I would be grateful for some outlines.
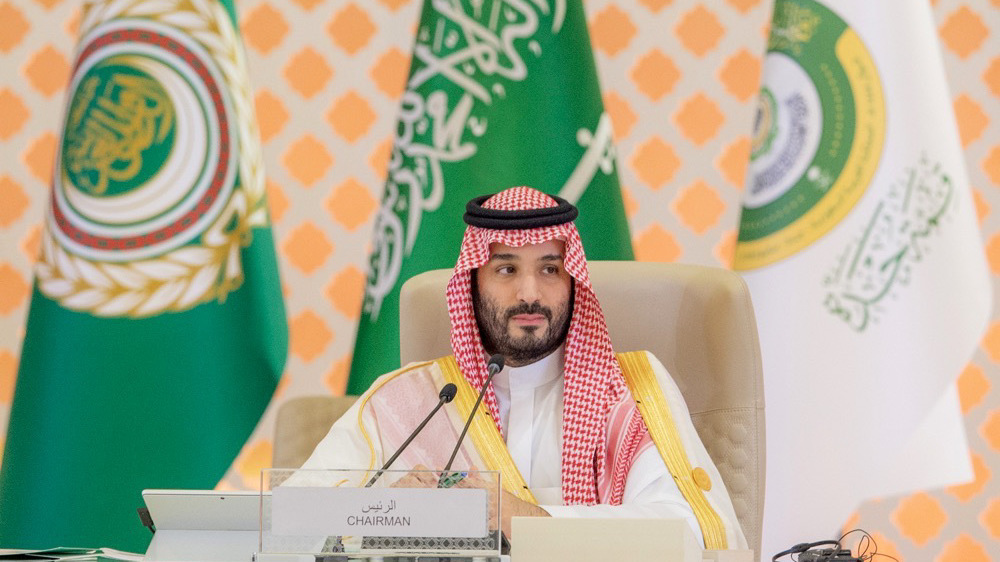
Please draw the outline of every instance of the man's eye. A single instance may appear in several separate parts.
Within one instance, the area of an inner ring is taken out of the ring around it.
[[[501,266],[496,269],[497,273],[505,275],[508,275],[514,273],[514,267],[509,265],[504,265],[506,266]]]
[[[552,274],[554,275],[559,273],[559,268],[555,266],[549,265],[550,266],[545,266],[542,271],[546,274]]]

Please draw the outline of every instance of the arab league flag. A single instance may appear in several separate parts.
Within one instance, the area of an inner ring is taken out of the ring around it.
[[[589,259],[632,259],[632,250],[615,163],[610,120],[603,108],[582,2],[561,0],[529,2],[424,0],[406,89],[402,101],[383,199],[375,223],[366,290],[347,392],[354,395],[363,392],[376,377],[399,366],[398,298],[401,284],[414,275],[430,269],[454,267],[465,226],[461,219],[470,198],[514,186],[527,185],[564,198],[580,207],[578,225]]]
[[[953,483],[972,477],[954,382],[971,356],[990,315],[992,292],[929,4],[925,2],[778,0],[775,5],[735,260],[750,287],[760,330],[767,409],[767,482],[763,553],[773,553],[800,542],[832,538],[863,499]]]
[[[214,488],[258,421],[276,386],[286,357],[287,330],[266,206],[259,142],[245,64],[232,4],[205,0],[121,0],[87,5],[84,11],[36,277],[0,476],[0,545],[9,547],[104,546],[142,552],[151,537],[136,516],[143,488]]]

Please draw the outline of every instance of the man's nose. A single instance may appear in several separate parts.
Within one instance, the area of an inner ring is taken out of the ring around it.
[[[517,294],[518,301],[529,303],[534,303],[540,301],[540,294],[537,279],[532,275],[523,275],[519,280]]]

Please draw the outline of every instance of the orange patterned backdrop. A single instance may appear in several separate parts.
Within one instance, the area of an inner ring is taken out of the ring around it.
[[[343,392],[364,281],[364,266],[372,217],[381,193],[398,99],[402,92],[420,0],[237,0],[264,144],[270,200],[291,331],[291,354],[277,397],[222,485],[230,487],[256,487],[259,467],[269,465],[275,405],[294,395]],[[614,126],[621,175],[637,258],[728,266],[734,243],[755,99],[772,0],[586,0],[586,8],[606,105]],[[0,447],[5,434],[39,236],[79,15],[79,0],[0,0]],[[846,523],[873,531],[881,551],[908,561],[976,562],[1000,558],[1000,316],[996,316],[958,384],[977,478],[967,485],[869,501]],[[1000,274],[1000,0],[932,0],[954,105],[996,288]],[[846,462],[869,462],[850,457],[850,443],[841,443],[835,455]],[[858,397],[879,408],[877,397]],[[803,500],[803,510],[822,509]]]

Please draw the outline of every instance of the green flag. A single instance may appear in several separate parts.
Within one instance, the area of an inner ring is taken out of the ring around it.
[[[616,170],[610,120],[603,108],[582,2],[559,0],[515,4],[496,0],[462,3],[426,0],[423,6],[406,90],[403,96],[383,200],[376,219],[366,290],[347,393],[362,393],[377,376],[399,366],[398,296],[401,283],[421,271],[454,266],[464,227],[461,218],[466,202],[472,197],[524,184],[562,197],[579,206],[578,226],[590,259],[632,259],[632,247]]]
[[[267,212],[259,141],[234,10],[230,2],[175,0],[132,0],[90,4],[84,12],[53,183],[0,476],[0,544],[7,547],[104,546],[143,552],[150,535],[135,516],[143,488],[214,488],[259,420],[282,372],[287,350],[287,330]]]

